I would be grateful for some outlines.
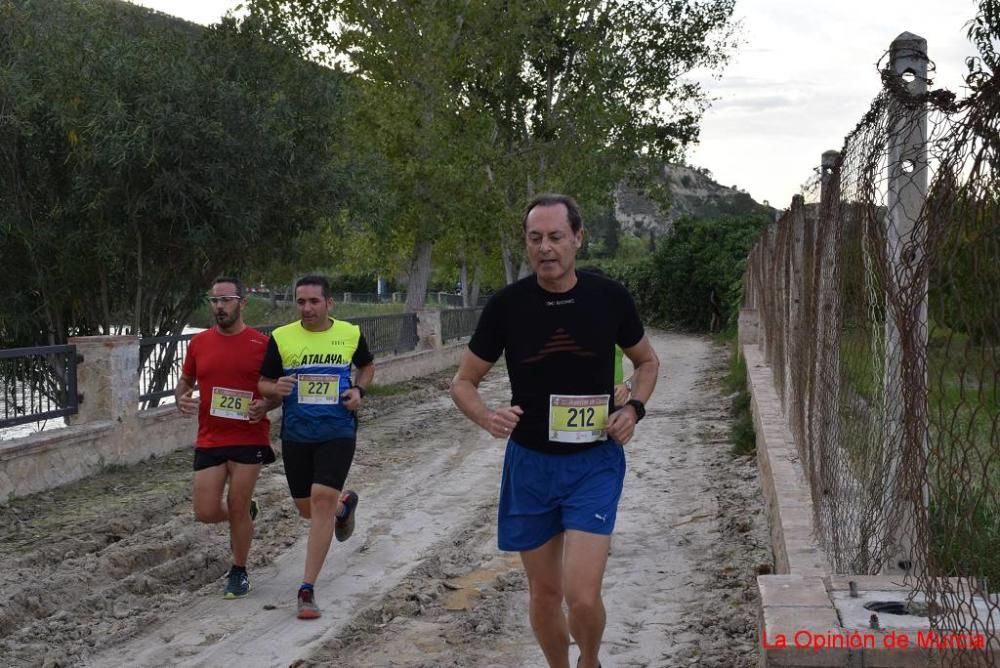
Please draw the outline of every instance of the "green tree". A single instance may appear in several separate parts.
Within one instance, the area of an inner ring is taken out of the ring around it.
[[[384,235],[408,246],[411,307],[422,301],[434,243],[456,233],[473,259],[500,250],[508,283],[515,278],[520,257],[520,209],[526,198],[544,189],[573,193],[587,208],[609,207],[614,186],[625,174],[653,173],[647,166],[675,156],[697,136],[698,121],[706,103],[703,91],[684,76],[695,68],[721,68],[732,46],[732,0],[679,0],[660,2],[630,0],[403,2],[360,0],[252,0],[250,10],[287,42],[308,46],[355,75],[365,93],[354,132],[383,156],[388,167],[387,189],[393,233]]]
[[[727,0],[654,2],[577,0],[568,2],[487,2],[479,14],[479,33],[494,37],[477,42],[478,67],[472,72],[470,90],[492,123],[492,151],[487,157],[487,174],[506,211],[500,237],[508,276],[512,280],[520,233],[519,204],[540,190],[571,192],[587,210],[608,209],[615,185],[626,176],[645,185],[651,196],[656,188],[655,175],[663,162],[678,158],[682,149],[697,137],[698,123],[706,102],[703,91],[684,76],[696,68],[716,69],[723,66],[734,43],[730,19],[734,3]]]
[[[1,287],[4,306],[0,326],[5,343],[61,342],[69,335],[128,331],[149,336],[179,332],[213,274],[244,271],[272,258],[287,256],[299,232],[336,213],[343,201],[342,172],[338,156],[343,85],[341,78],[268,41],[254,22],[229,20],[208,30],[161,17],[125,3],[68,1],[2,4],[4,41],[0,48],[0,220],[2,261],[16,263],[17,279]]]
[[[716,329],[725,329],[735,323],[742,296],[741,286],[747,254],[768,220],[764,217],[723,217],[709,220],[682,218],[676,222],[671,233],[664,239],[655,253],[630,264],[609,268],[610,272],[625,283],[631,290],[644,317],[649,320],[664,322],[687,329],[708,331],[713,323],[713,315],[717,316]]]
[[[477,119],[456,94],[455,84],[463,68],[464,6],[458,3],[329,1],[316,3],[268,1],[250,3],[251,12],[288,43],[319,45],[331,63],[338,63],[354,74],[357,104],[352,105],[350,143],[355,154],[372,154],[382,170],[372,196],[380,202],[352,215],[356,248],[377,251],[362,258],[371,270],[408,274],[407,309],[414,310],[422,306],[431,274],[433,244],[453,231],[448,228],[467,214],[478,183],[468,175],[473,168]]]

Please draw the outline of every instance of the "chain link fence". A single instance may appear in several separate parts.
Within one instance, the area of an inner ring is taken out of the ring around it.
[[[1000,617],[1000,138],[1000,82],[993,71],[980,71],[969,79],[971,94],[961,100],[947,90],[928,90],[930,66],[923,39],[904,33],[894,42],[881,71],[883,88],[839,152],[825,152],[818,174],[751,251],[744,281],[744,306],[759,311],[762,351],[771,369],[812,492],[818,536],[834,571],[843,574],[899,574],[925,605],[932,629],[980,635],[988,645],[974,665],[999,665]],[[941,665],[970,665],[970,650],[943,650]]]

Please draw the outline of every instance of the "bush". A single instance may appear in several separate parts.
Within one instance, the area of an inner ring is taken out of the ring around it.
[[[606,271],[629,287],[646,322],[663,323],[694,331],[724,330],[735,325],[742,296],[742,279],[747,255],[761,229],[770,222],[765,217],[723,217],[706,220],[685,218],[676,222],[671,234],[665,238],[654,254],[629,262],[613,262],[602,266]]]
[[[754,428],[751,405],[751,398],[747,384],[747,368],[745,358],[739,354],[738,344],[734,341],[730,345],[730,365],[725,385],[727,390],[732,396],[732,403],[731,407],[734,419],[730,434],[733,452],[737,455],[750,455],[754,453],[756,448],[756,436]]]

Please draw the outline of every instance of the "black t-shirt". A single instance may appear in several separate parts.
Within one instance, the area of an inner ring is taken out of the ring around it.
[[[555,453],[571,453],[593,447],[596,443],[572,444],[549,441],[549,395],[610,395],[608,411],[613,411],[614,345],[630,348],[642,339],[644,330],[632,297],[624,286],[608,278],[578,271],[576,286],[564,293],[549,293],[538,285],[536,275],[531,275],[499,291],[487,303],[469,345],[470,352],[492,364],[504,352],[512,389],[511,405],[519,405],[525,411],[511,437],[531,449]]]

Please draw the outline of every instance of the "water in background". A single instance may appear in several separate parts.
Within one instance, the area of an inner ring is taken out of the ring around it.
[[[50,431],[63,428],[67,426],[65,418],[55,418],[47,420],[4,428],[0,428],[0,441],[7,441],[27,436],[44,431]],[[182,334],[192,334],[204,331],[204,328],[188,327],[183,328]],[[172,404],[175,400],[171,395],[160,400],[160,406]],[[0,410],[5,406],[4,399],[0,395]],[[140,387],[140,393],[145,391],[145,387]]]

